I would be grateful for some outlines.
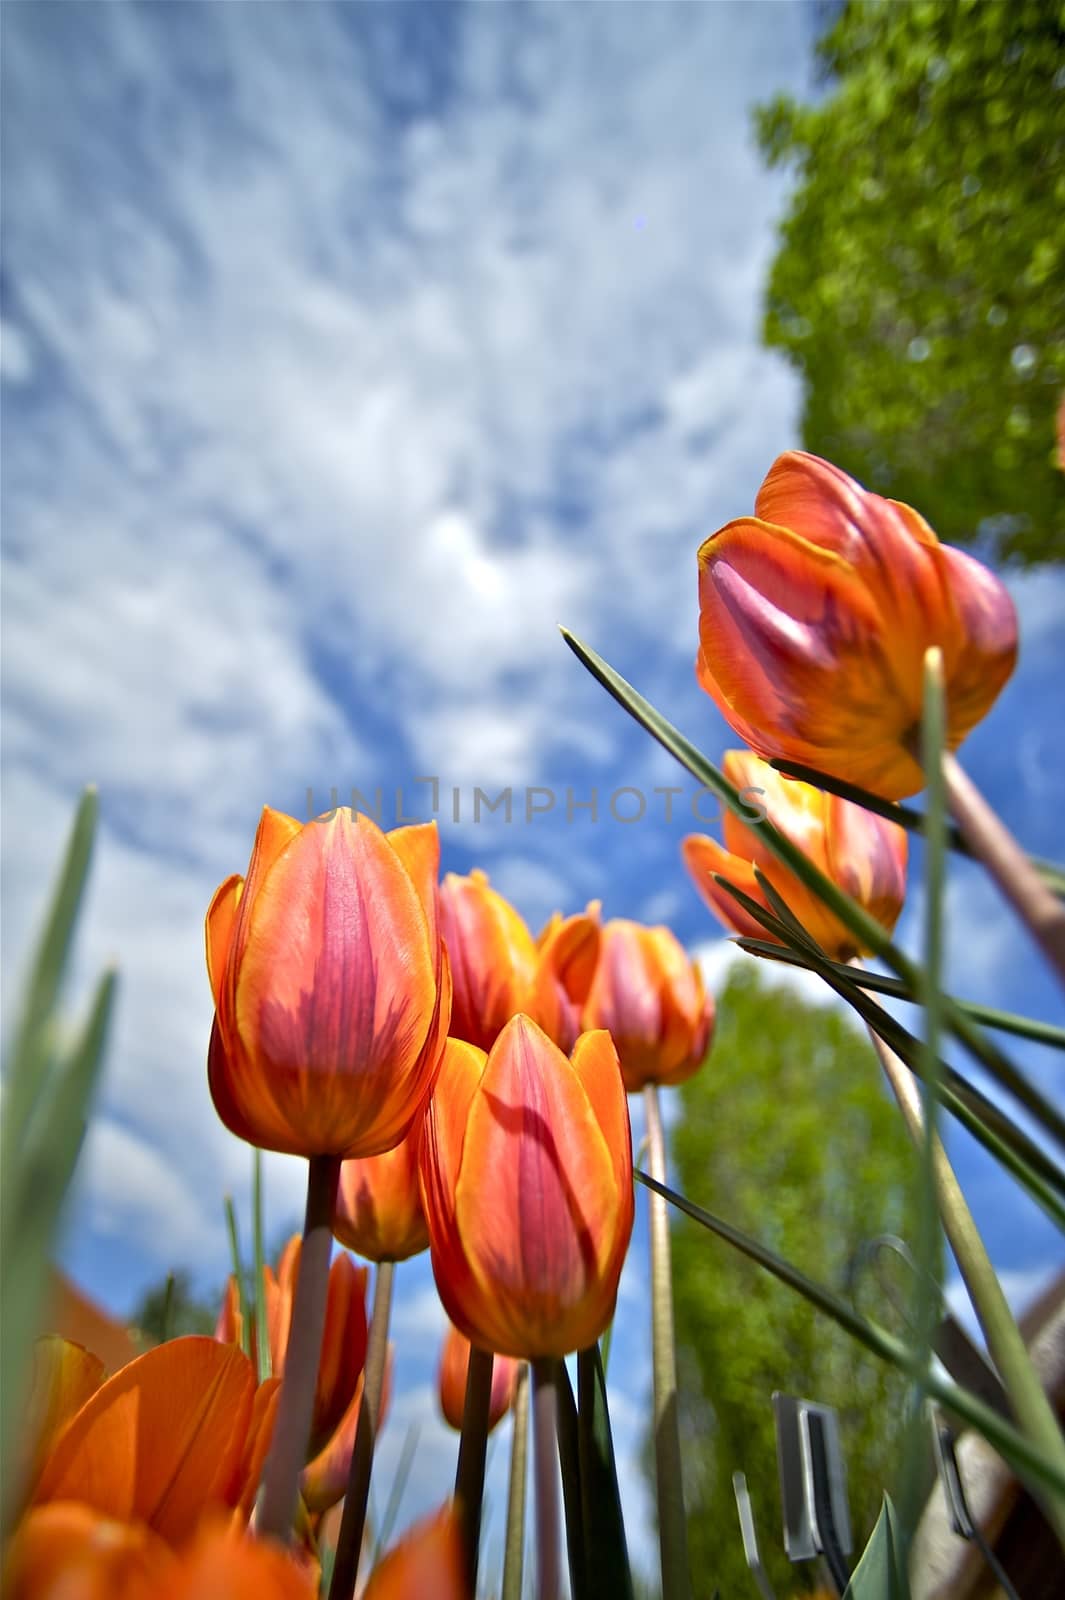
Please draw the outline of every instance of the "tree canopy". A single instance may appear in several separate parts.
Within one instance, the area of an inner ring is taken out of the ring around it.
[[[832,1009],[810,1007],[789,990],[768,988],[754,971],[736,969],[720,999],[715,1042],[707,1066],[681,1089],[682,1108],[671,1134],[676,1185],[689,1197],[754,1235],[823,1283],[845,1293],[849,1268],[862,1247],[884,1232],[915,1238],[916,1166],[897,1111],[884,1092],[871,1048],[849,1020]],[[894,1489],[907,1383],[765,1271],[692,1222],[680,1217],[673,1229],[675,1309],[691,1566],[724,1596],[751,1593],[730,1480],[737,1468],[747,1475],[765,1563],[778,1593],[793,1594],[817,1584],[813,1566],[793,1566],[783,1554],[771,1395],[775,1388],[838,1407],[856,1547],[861,1549],[878,1516],[883,1488]],[[889,1326],[895,1317],[874,1274],[865,1271],[854,1283],[858,1306]]]
[[[1065,558],[1065,477],[1056,469],[1054,416],[1065,381],[1065,7],[1057,0],[913,0],[906,5],[849,0],[834,15],[817,48],[828,79],[824,96],[811,105],[781,97],[757,111],[758,138],[770,163],[794,166],[797,180],[768,287],[766,342],[785,351],[804,379],[803,442],[875,490],[914,505],[949,543],[973,543],[1020,564]]]

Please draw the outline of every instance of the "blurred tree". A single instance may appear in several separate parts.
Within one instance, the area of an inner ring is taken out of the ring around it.
[[[963,544],[979,538],[1000,556],[1025,564],[1065,557],[1065,482],[1054,468],[1054,412],[1065,381],[1065,9],[1059,0],[914,0],[906,6],[850,0],[829,10],[830,23],[817,48],[829,78],[828,93],[811,106],[780,97],[756,112],[759,140],[771,165],[791,164],[798,178],[770,279],[764,336],[797,366],[805,382],[803,442],[875,490],[917,506],[944,540]]]
[[[716,1037],[708,1066],[680,1089],[681,1109],[671,1134],[675,1180],[682,1193],[752,1234],[815,1278],[845,1293],[849,1265],[861,1247],[883,1232],[915,1238],[916,1164],[898,1113],[882,1087],[877,1063],[864,1036],[838,1011],[808,1005],[787,989],[766,987],[754,969],[735,968],[719,1003]],[[694,1223],[680,1217],[673,1226],[673,1253],[679,1378],[692,1571],[704,1575],[704,1591],[739,1596],[751,1592],[730,1480],[735,1469],[747,1476],[767,1569],[779,1594],[816,1588],[813,1565],[794,1566],[784,1557],[771,1395],[775,1388],[838,1407],[856,1548],[861,1549],[879,1514],[882,1489],[892,1488],[904,1422],[907,1383],[765,1271]],[[891,1304],[871,1271],[856,1280],[857,1303],[885,1325],[900,1328]],[[896,1285],[904,1297],[912,1286],[900,1275]]]
[[[213,1334],[221,1298],[221,1293],[207,1298],[194,1293],[188,1272],[178,1271],[167,1276],[161,1283],[151,1286],[145,1291],[130,1317],[130,1325],[138,1331],[147,1345],[157,1344],[167,1339],[189,1334]]]

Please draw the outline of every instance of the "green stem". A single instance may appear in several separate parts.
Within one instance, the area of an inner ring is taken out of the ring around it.
[[[299,1475],[305,1463],[325,1320],[334,1209],[340,1168],[339,1158],[319,1156],[309,1160],[306,1214],[289,1338],[272,1442],[265,1467],[257,1524],[260,1534],[286,1542],[290,1538],[297,1501]]]
[[[670,1236],[667,1205],[660,1195],[649,1196],[652,1297],[652,1340],[656,1476],[663,1600],[691,1600],[680,1442],[675,1358]],[[643,1088],[648,1142],[648,1162],[652,1178],[665,1183],[665,1146],[656,1085],[652,1083]]]
[[[230,1249],[232,1268],[237,1291],[239,1312],[241,1320],[241,1347],[245,1355],[250,1357],[252,1352],[252,1330],[248,1302],[247,1287],[240,1248],[236,1215],[232,1197],[227,1194],[224,1198],[224,1205]]]
[[[558,1454],[557,1361],[553,1358],[540,1358],[532,1363],[533,1382],[534,1464],[538,1566],[537,1575],[537,1600],[560,1600],[560,1528],[558,1482]]]
[[[512,1410],[513,1425],[501,1600],[522,1600],[527,1469],[529,1396],[528,1366],[524,1362],[519,1368]]]
[[[952,754],[943,755],[942,770],[950,809],[972,850],[994,879],[1002,893],[1028,927],[1061,978],[1065,980],[1065,906],[1051,891],[997,814],[993,811]]]
[[[484,1483],[494,1355],[471,1345],[468,1367],[463,1417],[455,1482],[454,1501],[462,1533],[469,1593],[476,1593]]]
[[[267,1380],[272,1374],[272,1359],[266,1303],[265,1278],[264,1217],[262,1185],[262,1151],[258,1148],[253,1149],[253,1181],[252,1185],[254,1298],[252,1308],[254,1320],[254,1344],[259,1384]]]
[[[362,1548],[388,1346],[388,1332],[393,1292],[394,1262],[382,1262],[377,1265],[373,1307],[368,1335],[363,1394],[360,1406],[332,1578],[329,1590],[329,1600],[352,1600]]]
[[[939,1137],[934,1143],[934,1168],[938,1207],[946,1233],[995,1364],[1008,1395],[1020,1431],[1051,1461],[1059,1474],[1065,1475],[1065,1440],[1035,1370],[1023,1340]],[[923,1142],[925,1134],[920,1094],[912,1074],[875,1033],[871,1038],[914,1143]],[[1065,1547],[1065,1495],[1046,1493],[1041,1496],[1043,1508],[1060,1541]]]

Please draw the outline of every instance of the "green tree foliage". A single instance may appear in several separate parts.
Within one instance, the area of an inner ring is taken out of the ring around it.
[[[169,1339],[189,1334],[213,1334],[222,1293],[208,1298],[195,1293],[188,1272],[178,1271],[145,1291],[133,1312],[130,1320],[147,1344],[157,1344]]]
[[[883,1232],[915,1237],[916,1165],[896,1109],[883,1089],[875,1058],[864,1036],[836,1010],[809,1006],[787,989],[766,987],[755,970],[737,968],[720,999],[715,1043],[707,1066],[681,1090],[682,1110],[671,1135],[675,1181],[683,1193],[765,1242],[814,1277],[846,1293],[849,1267],[861,1248]],[[883,1488],[894,1488],[905,1409],[907,1383],[786,1287],[700,1227],[681,1217],[673,1231],[676,1328],[692,1570],[724,1596],[754,1593],[744,1557],[730,1481],[737,1468],[747,1475],[765,1561],[778,1594],[794,1594],[817,1585],[811,1566],[792,1566],[783,1554],[771,1392],[777,1389],[834,1405],[839,1411],[856,1547],[862,1548],[879,1515]],[[867,1268],[853,1283],[858,1306],[895,1330],[901,1326],[877,1273]],[[910,1286],[900,1277],[890,1287],[905,1296]]]
[[[1065,383],[1065,9],[1060,0],[916,0],[903,4],[847,0],[817,46],[829,80],[824,97],[807,106],[782,97],[757,111],[758,136],[770,163],[793,165],[798,179],[771,274],[765,330],[768,343],[784,350],[805,380],[803,442],[877,491],[914,504],[949,543],[984,542],[1001,556],[1024,564],[1065,557],[1065,478],[1055,469],[1054,414]]]

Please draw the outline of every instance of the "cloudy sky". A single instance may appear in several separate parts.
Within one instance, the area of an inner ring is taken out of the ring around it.
[[[678,839],[691,828],[690,785],[589,680],[558,639],[559,620],[595,644],[713,754],[734,741],[694,683],[696,546],[717,525],[745,511],[774,455],[797,443],[798,386],[781,361],[759,348],[760,300],[788,180],[763,170],[751,139],[750,106],[780,90],[810,91],[813,13],[793,4],[106,4],[4,7],[2,367],[4,997],[10,1003],[79,788],[99,784],[103,822],[79,955],[81,982],[108,957],[121,966],[121,1011],[64,1247],[71,1270],[116,1311],[175,1264],[214,1284],[226,1268],[220,1196],[231,1189],[246,1219],[249,1155],[213,1118],[203,1069],[211,1006],[202,965],[202,915],[216,882],[245,863],[263,802],[300,814],[380,788],[383,822],[431,814],[435,777],[446,868],[483,866],[533,923],[601,897],[606,914],[668,920],[693,948],[717,938],[678,861]],[[994,715],[965,749],[973,773],[1031,849],[1053,854],[1065,767],[1060,728],[1064,581],[1044,574],[1010,582],[1022,616],[1023,661]],[[1061,1018],[1056,993],[976,872],[956,872],[951,891],[951,975],[958,991]],[[1054,1263],[1051,1229],[970,1148],[956,1155],[993,1253],[1019,1295]],[[408,1422],[427,1410],[439,1327],[427,1268],[401,1273],[393,1460]],[[614,1403],[638,1555],[650,1559],[635,1453],[645,1407],[641,1227],[624,1294],[631,1330]],[[427,1423],[403,1516],[430,1502],[452,1470],[454,1440]],[[268,1160],[269,1225],[276,1230],[301,1211],[299,1164]],[[473,792],[511,785],[515,811],[473,820]],[[608,802],[624,786],[648,797],[643,819],[617,821]],[[1033,1050],[1021,1056],[1049,1087],[1055,1068]]]

